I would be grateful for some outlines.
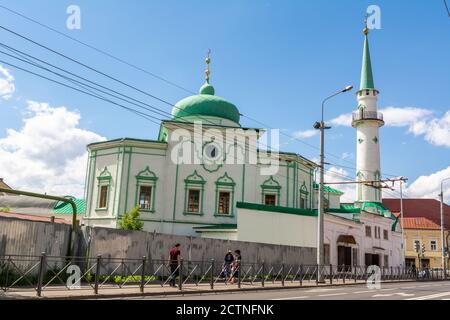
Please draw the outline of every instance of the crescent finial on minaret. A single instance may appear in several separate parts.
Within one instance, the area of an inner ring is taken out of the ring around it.
[[[209,49],[207,54],[207,58],[205,59],[206,67],[205,74],[206,82],[209,83],[210,75],[210,68],[211,58],[210,60],[211,49]]]
[[[369,29],[367,25],[368,15],[367,13],[364,20],[365,26],[365,28],[363,30],[364,35],[366,35],[367,36],[369,32]]]

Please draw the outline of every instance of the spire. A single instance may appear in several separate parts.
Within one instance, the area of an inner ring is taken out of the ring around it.
[[[210,66],[209,68],[211,61],[210,57],[211,49],[208,50],[207,58],[205,59],[206,67],[205,73],[206,83],[210,84],[209,83],[210,75]]]
[[[365,89],[375,89],[374,85],[372,69],[371,62],[369,46],[368,38],[369,30],[367,26],[367,18],[366,16],[365,23],[365,27],[363,31],[363,32],[365,36],[365,40],[363,54],[362,68],[361,75],[360,90]]]
[[[211,48],[210,50],[209,48],[207,56],[205,60],[206,66],[205,75],[205,79],[206,81],[200,89],[199,93],[202,94],[210,95],[214,95],[215,93],[214,87],[209,83],[210,77],[210,66],[211,60],[210,56],[211,52]]]

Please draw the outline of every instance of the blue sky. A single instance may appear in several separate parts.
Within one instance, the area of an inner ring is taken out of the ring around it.
[[[375,84],[380,91],[378,109],[393,107],[392,124],[381,129],[382,171],[389,174],[408,176],[411,184],[422,175],[435,182],[450,172],[450,137],[445,116],[450,108],[450,22],[443,1],[269,1],[247,0],[215,1],[56,1],[16,1],[0,1],[1,4],[69,35],[122,58],[195,92],[204,81],[204,59],[208,48],[212,48],[211,83],[217,88],[215,93],[235,103],[242,113],[291,134],[309,130],[320,115],[321,99],[348,84],[359,85],[363,40],[363,19],[368,5],[375,4],[381,8],[381,29],[370,31],[370,42]],[[12,98],[0,101],[0,139],[8,137],[7,129],[22,130],[29,109],[26,100],[48,103],[52,107],[64,106],[82,116],[76,127],[110,139],[121,137],[157,138],[158,126],[108,104],[47,82],[6,66],[14,79],[15,91]],[[185,97],[188,93],[115,61],[23,19],[0,8],[0,24],[67,54],[168,101],[175,102]],[[346,160],[329,157],[328,162],[351,167],[355,160],[355,130],[345,125],[335,125],[327,134],[327,151]],[[2,42],[15,47],[111,86],[120,87],[109,81],[26,43],[0,30]],[[325,117],[330,120],[356,109],[356,97],[352,93],[340,96],[329,102]],[[284,138],[283,150],[296,152],[312,159],[317,158],[318,151],[299,142]],[[81,9],[81,30],[67,30],[66,25],[66,7],[76,3]],[[431,180],[418,181],[417,190],[411,190],[411,196],[429,196],[437,191],[422,188]],[[149,98],[121,88],[125,92],[168,111],[170,107]],[[242,126],[262,126],[243,117]],[[304,138],[308,144],[318,145],[318,137]],[[20,184],[10,173],[5,178]],[[346,168],[346,174],[354,176],[353,169]]]

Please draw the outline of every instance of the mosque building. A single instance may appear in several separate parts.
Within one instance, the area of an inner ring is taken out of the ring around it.
[[[161,122],[158,137],[154,140],[123,138],[87,145],[89,155],[86,179],[86,214],[84,221],[85,225],[118,228],[122,214],[138,207],[145,231],[171,234],[309,247],[316,247],[317,231],[317,185],[314,178],[317,164],[299,154],[270,150],[265,143],[265,129],[241,127],[239,109],[232,103],[218,96],[210,82],[210,56],[206,60],[206,80],[197,94],[181,100],[173,107],[172,118]],[[404,264],[403,241],[397,218],[383,206],[378,182],[381,178],[379,128],[384,124],[382,116],[377,110],[377,97],[379,92],[374,85],[368,39],[369,30],[365,27],[361,85],[357,93],[358,109],[353,115],[352,127],[356,128],[357,167],[356,182],[372,181],[372,183],[357,183],[356,202],[349,204],[340,203],[342,192],[329,186],[325,186],[325,263],[344,265],[360,265],[399,266]]]

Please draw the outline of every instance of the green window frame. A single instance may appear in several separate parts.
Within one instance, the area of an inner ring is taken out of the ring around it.
[[[98,183],[97,188],[97,190],[96,211],[106,211],[108,210],[110,190],[111,188],[111,181],[112,177],[106,166],[105,167],[97,178]],[[106,193],[105,206],[100,207],[101,195],[102,188],[106,188]]]
[[[204,215],[203,209],[204,197],[204,187],[207,181],[203,177],[198,174],[196,170],[190,175],[184,180],[185,184],[185,189],[184,206],[183,215],[191,215],[200,216]],[[199,190],[199,212],[193,212],[189,211],[188,204],[189,190]]]
[[[156,193],[157,182],[158,178],[154,172],[150,170],[148,165],[144,170],[140,171],[136,176],[136,183],[135,202],[135,206],[139,206],[139,211],[146,212],[155,213]],[[150,208],[141,208],[140,197],[141,199],[141,187],[150,187],[151,189],[150,204]]]
[[[276,205],[280,205],[281,185],[274,179],[272,175],[270,178],[263,182],[264,183],[260,186],[261,188],[261,201],[264,206],[265,202],[265,195],[268,194],[275,195],[276,197]]]
[[[217,179],[215,183],[216,187],[215,198],[215,211],[214,216],[219,217],[226,217],[233,218],[235,215],[235,205],[234,201],[235,187],[236,184],[232,178],[228,176],[227,171],[223,176]],[[229,205],[229,213],[225,214],[219,212],[220,193],[224,193],[228,192],[230,194]]]

